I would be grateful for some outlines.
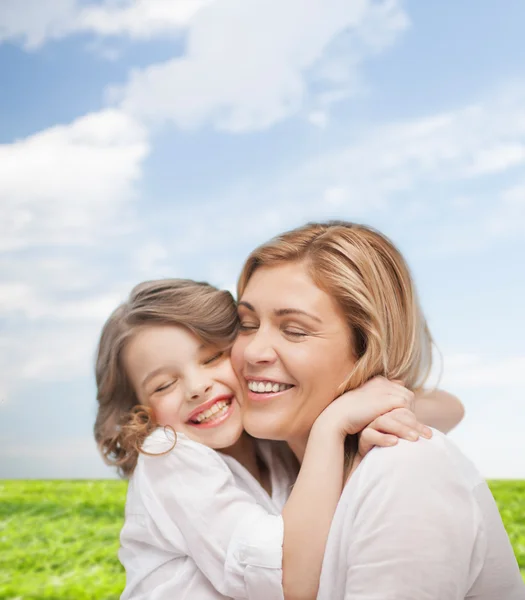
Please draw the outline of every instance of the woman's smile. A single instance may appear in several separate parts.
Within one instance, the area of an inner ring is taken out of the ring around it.
[[[247,400],[258,402],[269,400],[281,395],[295,387],[294,385],[273,379],[269,377],[248,377],[245,379],[247,387]]]

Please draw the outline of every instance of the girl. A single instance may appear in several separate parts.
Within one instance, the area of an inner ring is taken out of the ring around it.
[[[95,428],[96,439],[105,457],[130,479],[119,557],[126,568],[127,584],[122,598],[174,598],[205,600],[225,597],[259,599],[283,598],[282,584],[300,578],[307,554],[310,568],[319,573],[333,510],[343,484],[344,436],[357,433],[377,418],[381,417],[363,438],[361,450],[364,455],[373,443],[383,445],[396,444],[397,438],[384,432],[409,439],[432,435],[406,408],[414,395],[398,383],[379,378],[334,401],[326,415],[321,414],[312,430],[299,477],[295,459],[284,444],[259,442],[244,433],[239,402],[239,386],[229,361],[229,350],[237,334],[237,313],[232,296],[207,284],[181,280],[166,280],[141,284],[132,291],[130,298],[111,315],[102,331],[96,367],[99,408]],[[260,381],[256,385],[260,397],[287,390],[286,382],[276,388]],[[295,597],[292,589],[285,597]],[[290,495],[290,486],[298,478]]]

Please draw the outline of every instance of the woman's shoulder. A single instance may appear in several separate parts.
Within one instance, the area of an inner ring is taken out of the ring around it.
[[[461,451],[451,439],[444,434],[434,429],[432,439],[420,438],[416,443],[405,440],[399,440],[395,446],[382,448],[374,448],[363,460],[356,471],[357,479],[372,481],[423,481],[438,480],[442,483],[447,482],[454,484],[459,483],[472,489],[484,480],[474,465]]]

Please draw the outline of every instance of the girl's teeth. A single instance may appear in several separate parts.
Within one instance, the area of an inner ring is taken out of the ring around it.
[[[200,424],[207,420],[211,417],[219,416],[223,414],[227,409],[229,405],[226,401],[219,401],[210,408],[205,411],[201,413],[196,417],[192,420]]]
[[[271,391],[275,393],[279,391],[279,387],[280,387],[278,383],[274,383],[272,387],[272,389]]]

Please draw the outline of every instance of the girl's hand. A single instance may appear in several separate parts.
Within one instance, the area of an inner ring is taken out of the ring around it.
[[[378,420],[374,429],[375,433],[382,435],[386,433],[391,434],[404,433],[401,437],[405,436],[410,428],[406,416],[400,417],[401,413],[397,413],[396,418],[389,417],[379,421],[379,418],[396,409],[404,409],[407,413],[414,402],[414,394],[399,382],[390,381],[380,376],[372,379],[359,388],[345,393],[333,401],[320,415],[315,422],[314,427],[327,429],[340,435],[343,440],[348,435],[353,435],[359,433],[372,423]],[[383,438],[368,432],[365,438],[364,450],[370,442],[379,441],[384,442]]]
[[[410,410],[406,408],[396,408],[385,414],[381,415],[364,428],[359,437],[358,453],[362,458],[375,446],[387,447],[397,444],[399,438],[411,441],[416,441],[421,436],[427,439],[432,438],[432,430],[428,427],[418,421],[414,413]]]

